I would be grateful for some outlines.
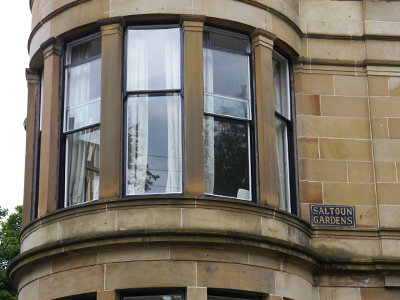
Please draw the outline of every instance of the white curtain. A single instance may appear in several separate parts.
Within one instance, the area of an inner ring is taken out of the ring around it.
[[[181,106],[180,101],[175,101],[173,96],[169,95],[167,98],[167,115],[168,137],[168,174],[166,188],[166,193],[181,192],[182,176],[182,150],[181,127],[181,112],[180,108]],[[177,43],[171,34],[175,34],[178,32],[167,30],[168,34],[165,35],[165,67],[166,89],[173,89],[180,86],[180,43]]]
[[[214,194],[215,161],[214,148],[214,119],[211,117],[204,117],[205,155],[205,192],[209,194]],[[204,90],[208,93],[213,93],[213,54],[211,49],[204,48],[203,53],[204,66],[203,70],[204,74]],[[214,112],[213,103],[213,97],[204,95],[204,100],[205,106],[204,108],[205,112]]]
[[[135,96],[129,97],[128,102],[128,151],[127,184],[127,194],[133,195],[138,194],[143,194],[145,191],[145,186],[147,170],[148,138],[148,95],[142,95],[139,97]],[[146,32],[141,30],[135,31],[135,39],[131,38],[128,45],[127,74],[127,91],[148,90],[148,55],[146,37]]]
[[[68,136],[68,160],[67,189],[67,193],[68,205],[73,205],[85,202],[85,177],[86,155],[86,150],[85,143],[79,140],[79,134],[73,134]],[[71,111],[68,109],[87,102],[89,98],[89,85],[90,63],[83,64],[73,67],[67,70],[68,74],[67,116],[68,120],[68,124],[72,123],[74,124],[68,125],[68,129],[78,128],[86,123],[88,114],[82,113],[82,108]],[[79,61],[89,57],[90,49],[88,44],[82,44],[73,54],[72,61]]]

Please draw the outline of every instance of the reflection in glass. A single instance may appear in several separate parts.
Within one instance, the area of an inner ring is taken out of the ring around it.
[[[89,41],[81,43],[75,46],[72,46],[70,52],[70,61],[67,63],[69,64],[73,63],[101,54],[101,38],[99,37],[100,38],[93,39]]]
[[[216,113],[244,118],[249,118],[249,101],[250,97],[249,78],[249,59],[247,55],[242,55],[211,49],[203,48],[204,64],[204,91],[206,96],[205,103],[205,112]]]
[[[170,28],[168,29],[154,29],[132,30],[128,30],[127,61],[127,82],[126,91],[153,90],[180,89],[180,28]]]
[[[279,54],[275,54],[273,61],[273,77],[274,91],[275,107],[275,111],[286,117],[288,119],[290,119],[289,99],[288,80],[288,68],[287,63],[284,59],[279,60],[274,58]]]
[[[179,94],[157,95],[153,95],[144,94],[137,96],[129,96],[127,106],[127,158],[126,191],[128,195],[142,194],[175,193],[180,193],[182,190],[182,164],[181,119],[181,98]]]
[[[235,50],[244,52],[248,52],[248,48],[249,43],[248,42],[248,38],[243,36],[229,35],[221,33],[209,31],[204,31],[203,36],[203,40],[204,44]]]
[[[206,116],[204,120],[205,140],[205,167],[206,193],[250,200],[249,167],[248,130],[248,124],[234,122]]]
[[[71,130],[90,125],[100,122],[100,109],[101,87],[101,58],[69,68],[66,71],[66,130]]]
[[[77,132],[67,136],[66,170],[66,206],[82,203],[89,201],[98,199],[99,187],[99,166],[100,150],[99,146],[100,142],[100,130],[98,126],[90,129]]]
[[[288,147],[287,143],[288,139],[287,134],[287,124],[276,118],[276,139],[277,149],[278,169],[278,173],[279,203],[280,208],[286,211],[290,211],[289,198],[289,181],[288,176],[289,172],[288,159]]]

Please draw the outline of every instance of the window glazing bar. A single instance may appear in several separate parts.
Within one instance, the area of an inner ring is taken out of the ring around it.
[[[237,50],[230,49],[216,46],[209,45],[207,44],[203,44],[204,49],[205,48],[208,48],[214,50],[222,51],[223,52],[227,52],[244,56],[246,56],[250,57],[251,53],[246,52]]]
[[[204,115],[207,116],[223,119],[234,121],[244,122],[246,123],[250,123],[253,121],[250,119],[246,119],[234,117],[225,115],[221,115],[212,113],[204,112]]]
[[[98,55],[84,59],[79,61],[65,66],[65,69],[71,68],[76,66],[84,64],[88,62],[93,61],[97,59],[101,58],[101,54]]]
[[[100,126],[100,123],[97,123],[93,124],[86,126],[75,129],[74,130],[66,131],[63,133],[66,135],[72,134],[77,132],[89,129],[93,127]]]

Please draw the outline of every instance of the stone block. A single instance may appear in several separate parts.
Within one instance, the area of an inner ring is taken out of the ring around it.
[[[95,214],[81,215],[76,218],[72,218],[60,221],[59,224],[59,233],[58,238],[63,239],[86,236],[96,235],[108,232],[115,231],[116,215],[116,211],[108,211],[110,212],[94,213]]]
[[[19,291],[18,299],[21,300],[38,300],[39,298],[38,299],[39,280],[36,280],[26,285],[21,289]]]
[[[281,261],[279,258],[264,252],[262,253],[249,253],[249,264],[269,269],[280,270],[281,270]]]
[[[205,287],[187,287],[186,290],[186,295],[185,299],[190,300],[207,300],[207,288]]]
[[[374,155],[376,160],[379,161],[400,161],[400,140],[396,139],[376,139],[373,141],[374,147]]]
[[[140,288],[158,288],[179,287],[196,286],[196,262],[168,261],[143,261],[139,262],[117,263],[106,265],[105,289],[117,289]]]
[[[91,266],[93,267],[88,267],[71,270],[57,273],[40,279],[39,282],[39,299],[44,300],[50,300],[75,295],[100,291],[104,288],[104,266]]]
[[[321,299],[337,300],[348,299],[360,299],[360,290],[359,288],[339,287],[320,287],[320,295]]]
[[[396,162],[392,161],[376,161],[375,163],[376,181],[379,182],[388,182],[397,183],[397,173]]]
[[[276,271],[276,290],[275,294],[284,296],[292,299],[301,300],[308,300],[312,299],[312,284],[307,281],[306,280],[295,275],[289,274],[284,272]]]
[[[303,74],[303,92],[304,94],[321,95],[334,95],[333,76],[331,75]]]
[[[275,219],[266,218],[262,217],[261,219],[262,227],[262,235],[264,236],[285,240],[285,242],[288,238],[288,225]]]
[[[400,118],[390,118],[388,119],[389,137],[391,139],[400,139]]]
[[[353,97],[331,96],[321,96],[321,115],[324,116],[349,117],[365,118],[369,118],[369,111],[368,98],[360,97]]]
[[[59,259],[52,262],[52,273],[55,273],[67,270],[94,265],[96,264],[96,260],[97,256],[96,253],[90,253],[88,254],[80,255],[76,256]]]
[[[370,140],[360,140],[340,139],[336,139],[320,138],[320,157],[323,159],[351,160],[372,161],[372,153],[371,144]]]
[[[367,184],[345,183],[337,183],[323,182],[323,194],[324,204],[352,205],[375,205],[376,201],[375,192],[375,184]]]
[[[187,229],[216,230],[229,231],[244,232],[254,234],[261,234],[261,217],[254,215],[229,211],[205,209],[189,209],[183,208],[183,228]]]
[[[265,268],[239,264],[211,263],[213,262],[197,262],[197,286],[207,286],[208,288],[229,289],[252,291],[254,292],[261,293],[273,294],[275,290],[275,280],[274,271]]]
[[[181,223],[181,208],[146,208],[144,209],[139,209],[119,210],[117,218],[117,230],[123,231],[126,230],[157,229],[181,228],[182,224]]]
[[[361,300],[386,300],[390,299],[395,300],[400,299],[400,291],[399,289],[395,289],[375,288],[364,288],[362,289],[361,290]]]
[[[388,87],[389,87],[388,82],[388,77],[386,76],[368,76],[368,88],[370,96],[389,96],[389,92]]]
[[[311,59],[316,58],[320,59],[341,60],[346,60],[363,61],[365,58],[364,42],[362,41],[341,40],[325,39],[309,39],[308,50],[309,56]],[[341,4],[344,2],[337,2]],[[331,94],[325,94],[328,95],[333,95]]]
[[[168,2],[156,0],[151,2],[147,1],[138,1],[134,2],[126,0],[114,0],[110,2],[110,17],[116,16],[127,15],[149,14],[153,13],[162,14],[166,14],[170,13],[175,14],[193,14],[193,2],[190,0],[186,0],[168,1]]]
[[[313,276],[311,270],[306,269],[306,268],[296,261],[284,260],[283,263],[283,271],[290,274],[297,276],[305,280],[311,284],[313,284]]]
[[[207,248],[190,248],[179,247],[171,249],[170,259],[180,261],[209,261],[226,262],[233,263],[248,264],[248,253],[244,252],[225,250],[211,249]]]
[[[314,282],[316,286],[325,287],[336,287],[340,286],[353,287],[384,287],[383,275],[349,275],[345,274],[343,275],[318,275],[314,276]]]
[[[348,178],[349,182],[358,183],[374,183],[374,167],[372,162],[347,161],[348,167]]]
[[[371,116],[374,117],[396,118],[400,118],[400,97],[371,97],[370,100],[371,112]]]
[[[388,137],[388,119],[386,118],[371,118],[371,122],[372,136],[373,139],[387,139]]]
[[[384,277],[385,287],[389,287],[398,288],[400,287],[400,276],[396,275],[384,275]]]
[[[328,160],[314,159],[316,160],[308,159],[306,163],[307,172],[306,174],[306,178],[311,181],[321,181],[342,182],[347,182],[347,165],[346,161]]]
[[[339,138],[369,139],[370,139],[370,127],[369,120],[365,118],[351,118],[327,117],[323,117],[305,116],[306,126],[306,137],[316,137]]]
[[[106,291],[101,291],[97,292],[97,300],[119,300],[120,298],[119,292],[114,290],[110,290]]]
[[[395,35],[394,33],[398,32],[400,29],[400,22],[392,22],[372,21],[366,20],[364,21],[365,27],[365,34],[367,35],[390,36]]]
[[[362,257],[363,259],[370,258],[374,258],[380,256],[380,243],[378,239],[356,239],[352,237],[347,239],[343,238],[318,238],[312,239],[312,246],[313,250],[328,258],[335,258],[342,259],[357,258]]]
[[[306,141],[306,152],[307,150],[306,156],[307,158],[318,159],[319,157],[319,145],[318,138],[307,138]]]
[[[392,22],[400,21],[400,7],[399,2],[380,2],[368,1],[363,4],[364,12],[364,20],[389,21],[394,21]]]
[[[37,283],[39,282],[35,280],[45,276],[46,276],[52,273],[52,262],[47,262],[43,264],[38,266],[37,266],[33,269],[27,268],[25,269],[24,274],[21,278],[18,284],[18,290],[22,290],[20,289],[29,283],[30,283],[34,281]]]
[[[367,79],[366,77],[348,76],[334,76],[335,94],[335,95],[358,96],[364,96],[364,97],[368,96],[367,83]]]
[[[351,35],[349,26],[350,22],[344,22],[346,21],[340,22],[341,21],[323,20],[305,20],[306,24],[306,26],[305,26],[307,34],[323,34],[328,35],[326,34],[333,35]]]
[[[130,248],[111,249],[113,250],[102,251],[98,252],[97,257],[97,263],[100,264],[119,262],[130,261],[161,260],[165,260],[170,259],[169,248],[163,247],[128,247]]]
[[[21,253],[28,250],[38,246],[57,241],[58,233],[58,223],[54,223],[46,226],[40,227],[36,230],[32,232],[22,241],[21,246]]]
[[[400,41],[386,41],[370,40],[366,40],[365,43],[366,55],[366,59],[371,60],[399,60],[400,58],[400,53],[398,50],[400,47]],[[384,49],[384,51],[381,50]]]
[[[321,20],[344,21],[362,21],[362,7],[360,3],[356,2],[347,2],[321,1],[302,1],[300,4],[300,15],[302,19]]]
[[[377,183],[377,187],[378,203],[381,205],[394,205],[399,204],[400,187],[400,183]]]
[[[365,227],[372,228],[377,228],[378,226],[377,208],[374,204],[374,206],[361,205],[357,205],[356,207],[355,205],[355,214],[356,224],[357,228]]]
[[[322,184],[321,182],[317,182],[301,181],[299,184],[301,202],[306,203],[323,203],[322,198]]]
[[[307,115],[315,115],[317,116],[321,115],[320,106],[320,96],[318,95],[303,95],[303,104],[304,114]]]
[[[389,92],[390,96],[400,96],[400,77],[389,77]],[[399,24],[400,26],[400,23]]]

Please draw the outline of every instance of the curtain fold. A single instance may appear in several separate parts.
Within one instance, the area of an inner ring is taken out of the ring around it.
[[[133,96],[128,98],[128,150],[127,183],[127,193],[132,195],[145,193],[146,186],[147,166],[148,144],[148,102],[149,100],[147,95]],[[128,50],[127,75],[127,90],[148,90],[148,50],[146,36],[146,32],[139,30],[135,32],[135,38],[129,39]]]
[[[214,194],[215,168],[215,164],[214,141],[214,117],[204,117],[204,134],[205,142],[204,147],[205,157],[205,192],[209,194]],[[204,48],[203,52],[204,68],[203,66],[204,78],[204,90],[208,93],[213,93],[214,88],[213,87],[213,54],[211,49]],[[204,95],[204,112],[214,112],[213,104],[214,105],[213,97],[211,96]]]
[[[67,188],[67,197],[68,205],[73,205],[85,202],[85,184],[86,148],[83,142],[79,140],[79,134],[73,134],[68,137],[68,148],[69,150],[68,161]],[[89,84],[90,64],[83,64],[69,69],[68,81],[67,112],[70,108],[88,101],[89,95]],[[71,60],[74,61],[78,61],[89,57],[90,49],[87,44],[84,44],[74,51]],[[83,113],[73,114],[73,118],[68,118],[68,123],[74,123],[71,125],[75,128],[86,121],[88,114]],[[66,116],[69,117],[69,112]]]
[[[182,165],[181,160],[182,156],[181,129],[181,125],[180,118],[181,120],[180,102],[174,101],[174,95],[167,95],[167,116],[168,138],[168,171],[166,187],[166,193],[181,192],[182,172]],[[180,44],[171,36],[170,35],[176,33],[173,31],[168,31],[168,33],[165,37],[165,69],[166,89],[172,89],[180,85],[180,68],[176,66],[180,66]]]

